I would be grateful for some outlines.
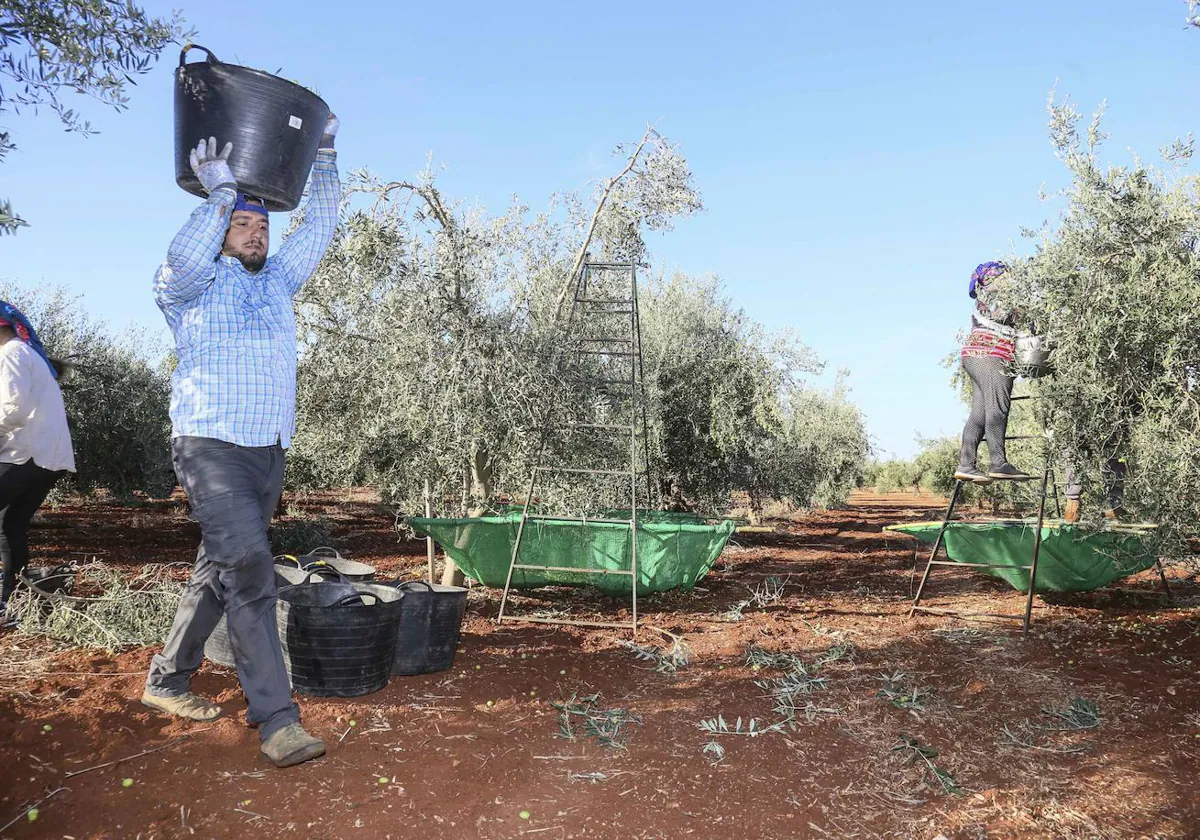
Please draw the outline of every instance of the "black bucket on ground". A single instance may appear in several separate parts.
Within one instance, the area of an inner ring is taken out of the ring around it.
[[[216,664],[229,668],[235,668],[236,664],[228,634],[227,622],[223,613],[206,643],[204,649],[204,656]],[[310,580],[310,574],[294,566],[286,565],[276,562],[275,569],[277,587],[291,586]]]
[[[429,584],[422,580],[391,584],[403,593],[400,623],[391,673],[395,675],[412,675],[442,671],[452,667],[461,632],[461,627],[466,605],[467,590],[462,587]]]
[[[174,98],[175,150],[175,172],[177,184],[189,193],[203,197],[207,195],[190,167],[189,154],[201,139],[216,137],[218,150],[231,141],[233,145],[229,165],[241,191],[262,199],[270,211],[289,211],[298,206],[324,131],[329,109],[322,99],[300,85],[258,70],[219,61],[211,51],[189,43],[183,47],[176,72]],[[193,48],[207,53],[207,61],[186,63],[186,54]]]
[[[393,587],[361,583],[332,582],[291,586],[280,590],[277,610],[280,638],[293,688],[297,693],[323,697],[351,697],[369,694],[386,686],[391,674],[404,594]]]

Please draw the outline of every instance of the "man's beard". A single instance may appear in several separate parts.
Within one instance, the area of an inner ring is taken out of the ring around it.
[[[244,253],[234,253],[229,255],[239,260],[247,271],[252,273],[256,273],[264,267],[267,259],[266,255],[252,255]]]

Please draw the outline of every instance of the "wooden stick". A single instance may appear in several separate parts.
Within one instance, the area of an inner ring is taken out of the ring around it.
[[[60,792],[68,788],[60,786],[38,801],[28,807],[16,817],[3,826],[0,826],[0,832],[3,832],[18,822],[24,816]]]
[[[427,535],[426,539],[427,547],[428,571],[428,581],[431,587],[434,583],[435,551],[433,538]],[[424,491],[425,513],[426,518],[432,518],[431,497],[431,490],[429,481],[426,477],[424,484]]]
[[[582,242],[577,252],[565,284],[557,297],[556,313],[561,311],[567,295],[571,290],[584,263],[600,216],[614,188],[627,174],[633,170],[643,150],[652,137],[658,136],[653,126],[649,126],[620,173],[606,181],[591,218],[586,228]]]
[[[653,630],[670,638],[674,641],[677,642],[681,641],[683,637],[681,635],[677,635],[659,627],[651,625],[646,625],[647,629]]]
[[[270,817],[236,807],[233,810],[238,813],[246,814],[254,818],[260,818],[269,821],[273,821]]]
[[[190,737],[194,732],[179,737],[172,741],[158,747],[154,748],[126,757],[107,762],[66,774],[63,778],[70,778],[89,772],[118,764],[122,762],[129,761],[166,749],[177,744]]]

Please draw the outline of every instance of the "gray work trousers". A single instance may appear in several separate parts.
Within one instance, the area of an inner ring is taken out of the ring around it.
[[[962,358],[962,365],[973,385],[969,416],[962,434],[959,470],[975,471],[978,446],[986,437],[991,470],[1007,464],[1006,437],[1014,379],[1009,372],[1009,364],[1003,359],[987,356]]]
[[[201,664],[204,645],[224,612],[227,619],[230,640],[242,689],[248,700],[247,722],[258,725],[261,740],[283,727],[299,721],[299,707],[293,701],[277,629],[276,614],[277,589],[267,529],[282,492],[285,452],[280,446],[244,447],[211,438],[179,437],[171,441],[175,471],[189,501],[193,518],[200,524],[202,539],[192,575],[186,586],[162,652],[153,658],[147,681],[147,692],[164,698],[188,693],[191,677]]]

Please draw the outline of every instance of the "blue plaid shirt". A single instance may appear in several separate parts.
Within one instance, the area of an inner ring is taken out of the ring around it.
[[[293,298],[316,269],[336,230],[340,188],[334,151],[320,150],[312,170],[310,193],[301,222],[260,271],[251,275],[236,258],[220,255],[236,198],[234,190],[220,187],[191,216],[170,245],[167,258],[156,274],[153,294],[175,338],[178,365],[173,375],[170,411],[174,436],[210,437],[243,446],[289,445],[295,429],[295,393],[297,353]]]

